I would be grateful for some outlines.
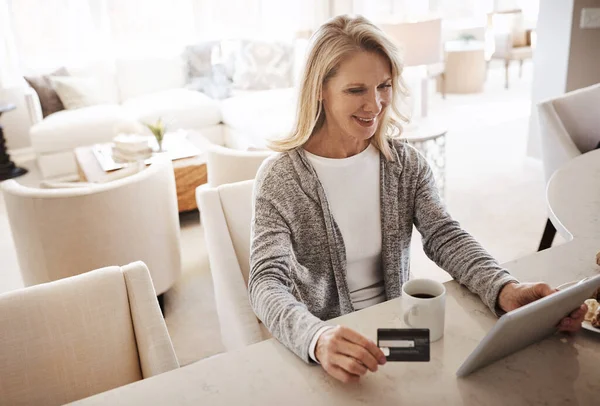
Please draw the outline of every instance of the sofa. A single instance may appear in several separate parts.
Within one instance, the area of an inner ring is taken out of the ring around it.
[[[76,109],[58,111],[42,119],[41,106],[37,93],[30,88],[26,95],[27,104],[33,125],[30,129],[30,138],[42,175],[45,179],[61,177],[77,173],[73,149],[79,146],[111,141],[120,129],[136,128],[140,121],[151,122],[161,117],[168,122],[172,129],[183,128],[200,131],[206,138],[218,144],[223,144],[223,135],[219,102],[199,92],[185,89],[185,69],[181,57],[174,56],[169,58],[119,59],[112,67],[100,66],[88,66],[81,68],[68,68],[70,75],[77,77],[94,78],[103,92],[102,98],[104,103]]]
[[[75,109],[58,111],[43,118],[39,99],[35,91],[30,88],[26,96],[29,113],[33,124],[30,130],[31,143],[44,179],[57,179],[77,174],[73,151],[76,147],[111,141],[118,132],[138,126],[140,121],[153,122],[161,116],[171,130],[183,129],[194,130],[191,134],[204,137],[214,144],[242,149],[265,147],[266,138],[280,135],[289,131],[293,123],[296,107],[295,86],[303,66],[307,41],[295,41],[293,48],[290,87],[264,90],[245,89],[232,91],[229,97],[222,100],[213,99],[204,93],[191,89],[187,75],[189,71],[183,51],[171,56],[119,59],[109,66],[100,64],[77,68],[67,67],[70,76],[95,79],[103,103]],[[238,64],[232,63],[230,69],[239,69]]]
[[[240,149],[249,149],[254,148],[261,149],[266,147],[266,140],[290,132],[295,118],[297,102],[297,88],[291,88],[268,90],[238,93],[231,97],[221,101],[221,111],[225,145],[231,148]]]

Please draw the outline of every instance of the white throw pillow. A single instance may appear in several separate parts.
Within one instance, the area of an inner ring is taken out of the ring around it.
[[[61,76],[50,76],[50,80],[52,85],[66,109],[78,109],[84,107],[101,104],[105,104],[110,102],[107,98],[99,82],[94,78],[89,77]]]

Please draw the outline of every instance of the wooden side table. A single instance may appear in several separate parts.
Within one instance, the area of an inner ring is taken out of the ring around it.
[[[448,41],[445,45],[445,89],[447,93],[465,94],[482,92],[486,76],[485,43],[481,41],[470,40],[472,41]],[[438,82],[438,88],[441,83]]]
[[[14,178],[25,174],[28,172],[26,169],[18,167],[11,161],[10,156],[7,151],[6,141],[4,137],[2,126],[0,124],[0,181]],[[14,110],[17,107],[13,104],[5,103],[0,103],[0,116],[4,113]]]

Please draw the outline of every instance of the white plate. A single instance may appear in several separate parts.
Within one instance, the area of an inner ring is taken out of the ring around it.
[[[589,321],[584,321],[582,324],[582,328],[591,331],[598,333],[600,333],[600,329],[593,327]],[[573,282],[568,282],[557,287],[558,291],[559,290],[565,289],[578,283],[580,281],[571,281]]]
[[[598,333],[600,333],[600,329],[593,327],[589,321],[584,321],[582,324],[582,328]]]

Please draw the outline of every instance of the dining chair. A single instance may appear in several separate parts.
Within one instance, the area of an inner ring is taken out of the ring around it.
[[[250,180],[231,184],[222,185],[216,188],[197,188],[197,200],[200,210],[214,287],[215,299],[223,345],[228,351],[244,347],[269,338],[270,334],[256,316],[250,305],[247,286],[249,274],[250,241],[252,210],[252,192],[254,181]]]
[[[233,183],[247,180],[254,179],[259,168],[263,161],[268,157],[273,154],[273,151],[265,150],[257,150],[251,151],[228,148],[216,145],[212,145],[207,151],[207,157],[208,187],[217,187],[224,184]]]
[[[522,70],[524,61],[533,58],[533,49],[531,37],[533,31],[524,27],[524,17],[521,9],[501,11],[488,14],[488,29],[493,32],[494,41],[494,51],[490,59],[499,59],[504,62],[505,72],[505,88],[509,89],[509,70],[511,61],[519,61],[519,77],[522,77]]]
[[[568,161],[582,154],[600,147],[600,116],[598,108],[600,104],[600,83],[585,88],[576,90],[538,104],[538,115],[540,130],[543,164],[546,183],[550,180],[555,171]],[[538,250],[539,251],[550,247],[556,233],[556,229],[548,218]]]
[[[161,315],[148,269],[143,262],[138,261],[124,266],[113,266],[90,271],[84,268],[79,275],[0,294],[0,404],[37,405],[59,405],[77,400],[178,368],[179,364],[164,320]]]

